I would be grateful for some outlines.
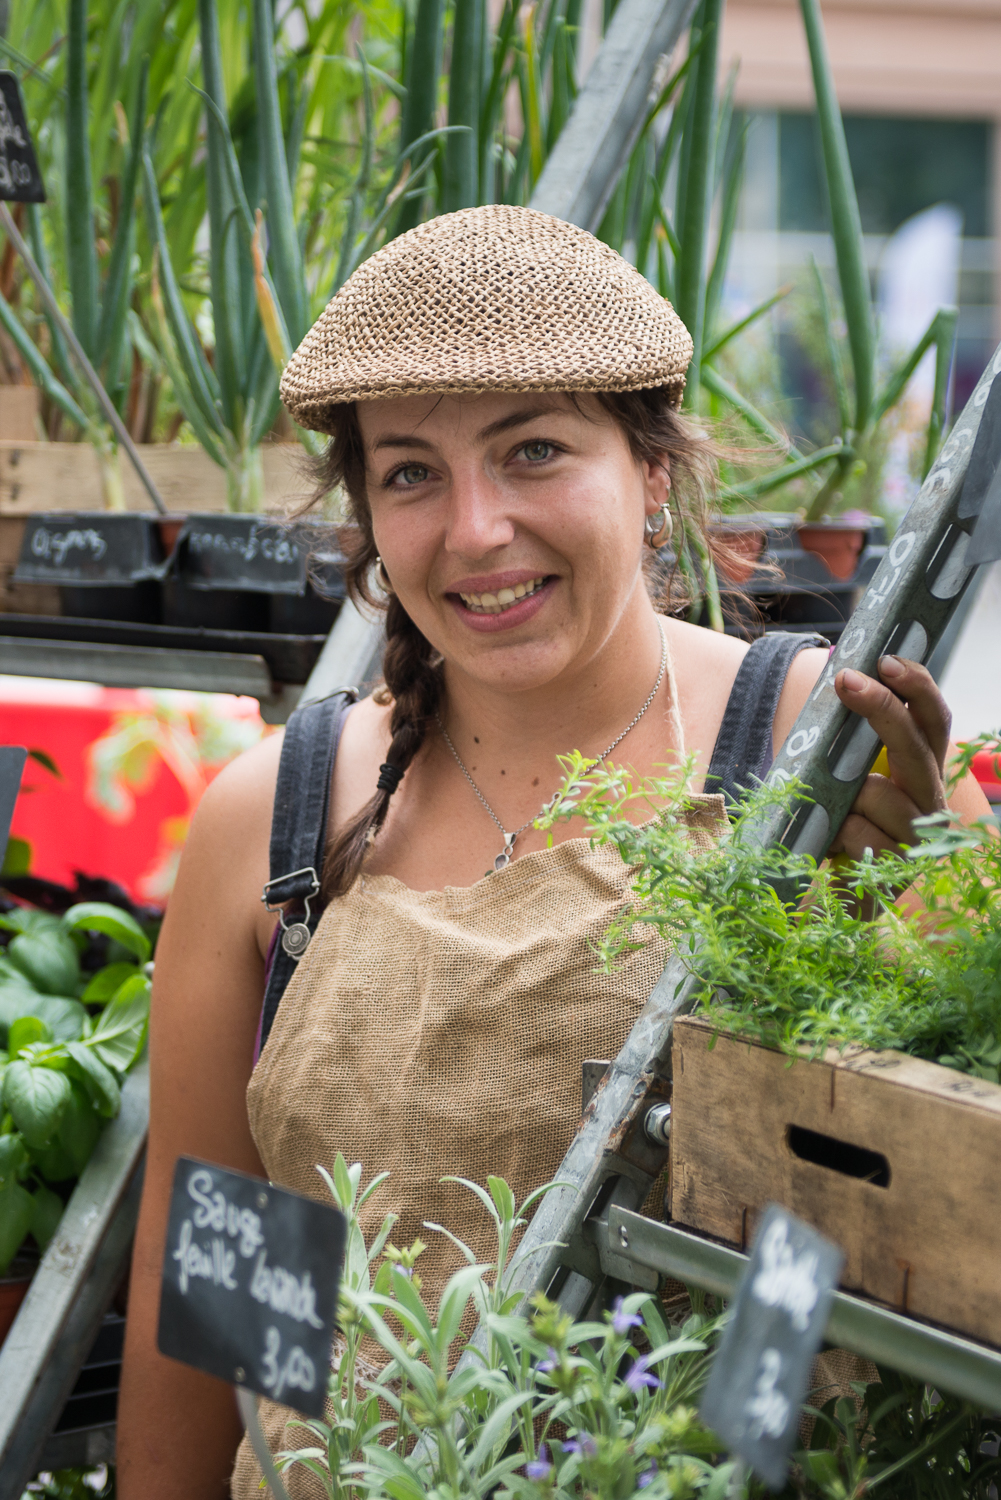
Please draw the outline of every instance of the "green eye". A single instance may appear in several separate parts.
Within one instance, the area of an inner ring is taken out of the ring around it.
[[[544,441],[534,441],[525,444],[522,451],[529,461],[536,462],[541,461],[549,457],[552,450],[552,445]]]
[[[425,466],[418,464],[409,464],[399,471],[397,476],[407,485],[416,485],[426,480],[428,476],[428,471]]]

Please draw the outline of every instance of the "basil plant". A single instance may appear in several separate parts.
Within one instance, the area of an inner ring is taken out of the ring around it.
[[[150,940],[131,914],[111,905],[91,902],[75,905],[60,917],[23,907],[0,914],[0,929],[12,934],[0,957],[0,1207],[0,1275],[4,1274],[29,1234],[43,1252],[57,1229],[68,1191],[88,1161],[105,1123],[119,1113],[121,1081],[144,1050],[148,1024],[150,983],[144,968],[151,951]],[[116,959],[88,976],[80,966],[89,942],[88,933],[111,938],[109,957]]]

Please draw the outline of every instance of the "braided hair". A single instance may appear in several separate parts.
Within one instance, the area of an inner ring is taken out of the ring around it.
[[[327,423],[332,439],[318,465],[312,506],[340,487],[345,497],[348,520],[340,530],[339,543],[344,556],[346,589],[353,600],[386,611],[386,646],[383,662],[384,684],[375,694],[377,701],[391,706],[390,725],[391,742],[372,797],[348,823],[334,835],[327,848],[322,877],[323,898],[327,901],[348,891],[360,873],[367,854],[386,819],[392,795],[420,749],[441,706],[444,682],[442,658],[406,613],[397,597],[390,592],[388,602],[372,591],[372,571],[379,563],[367,494],[364,446],[354,404],[331,406]],[[668,454],[673,478],[672,506],[686,536],[702,550],[710,547],[707,531],[709,501],[715,486],[717,454],[712,440],[676,412],[677,390],[660,387],[630,392],[595,392],[596,399],[625,433],[633,457],[641,461]],[[648,584],[662,606],[674,613],[690,602],[685,578],[676,565],[666,571],[652,552],[647,560]],[[727,549],[711,544],[717,557]],[[585,416],[578,397],[569,397]]]

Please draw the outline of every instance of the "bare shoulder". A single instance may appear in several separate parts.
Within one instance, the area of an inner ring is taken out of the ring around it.
[[[774,720],[773,733],[774,746],[777,751],[786,738],[828,662],[830,653],[827,647],[802,649],[793,659],[789,669]]]

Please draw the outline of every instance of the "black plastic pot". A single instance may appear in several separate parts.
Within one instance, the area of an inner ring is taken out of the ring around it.
[[[190,515],[178,540],[174,572],[164,589],[164,623],[174,626],[304,635],[325,634],[333,622],[344,593],[341,559],[331,543],[333,528],[327,523],[283,524],[253,516]]]
[[[806,527],[798,518],[782,513],[760,513],[727,519],[714,527],[714,537],[731,551],[731,560],[718,563],[721,598],[729,632],[751,635],[772,628],[819,633],[836,642],[887,548],[885,524],[876,517],[854,517]],[[709,623],[705,610],[701,623]]]

